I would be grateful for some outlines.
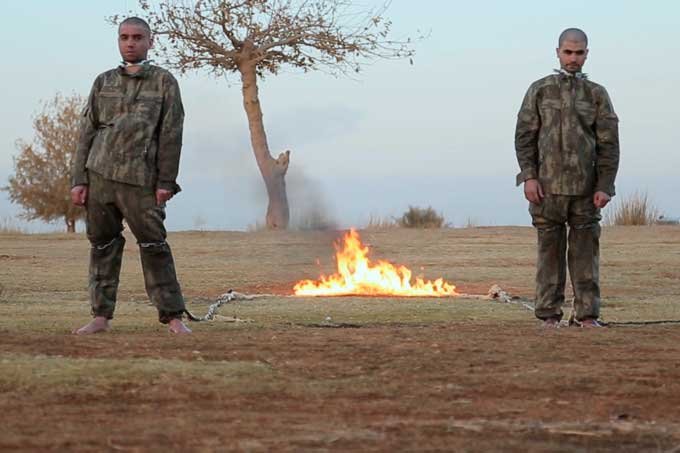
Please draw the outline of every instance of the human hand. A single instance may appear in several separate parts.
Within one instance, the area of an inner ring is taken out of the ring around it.
[[[77,206],[85,206],[87,200],[88,194],[88,185],[75,185],[71,190],[70,194],[72,203]]]
[[[606,193],[602,191],[598,191],[594,194],[593,198],[593,202],[596,207],[600,209],[605,207],[609,202],[611,200],[611,196]]]
[[[537,179],[529,179],[524,182],[524,192],[526,199],[532,203],[537,205],[541,203],[544,197],[544,193],[542,187]]]
[[[157,189],[155,194],[156,196],[156,202],[158,206],[164,206],[167,201],[173,197],[173,192],[169,190],[163,189]]]

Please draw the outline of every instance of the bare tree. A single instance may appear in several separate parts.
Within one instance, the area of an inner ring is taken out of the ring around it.
[[[31,144],[20,139],[16,142],[19,153],[14,159],[15,174],[9,178],[9,185],[1,189],[8,192],[12,202],[22,205],[24,212],[20,215],[27,220],[41,219],[47,222],[64,219],[67,232],[75,232],[76,221],[84,216],[84,209],[73,206],[70,196],[70,174],[71,162],[77,143],[79,131],[80,113],[84,105],[84,99],[78,95],[67,97],[57,94],[51,101],[44,103],[42,111],[33,119],[33,128],[36,136]]]
[[[409,40],[390,40],[391,22],[384,17],[389,2],[374,10],[357,9],[351,0],[200,0],[188,3],[181,0],[161,0],[156,9],[146,0],[139,0],[141,7],[149,17],[152,28],[160,41],[157,46],[169,65],[183,73],[189,70],[208,69],[217,77],[234,71],[240,74],[244,107],[247,115],[253,152],[265,183],[269,199],[266,220],[267,228],[287,228],[289,221],[289,210],[286,192],[285,177],[289,165],[290,151],[281,152],[276,159],[272,157],[265,132],[262,110],[258,95],[258,79],[268,74],[278,74],[283,66],[305,71],[324,69],[334,75],[358,72],[362,64],[375,59],[408,58],[414,54]]]

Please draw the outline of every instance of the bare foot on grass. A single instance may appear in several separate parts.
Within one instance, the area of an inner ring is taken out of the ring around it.
[[[78,335],[85,335],[98,333],[107,331],[110,327],[110,322],[106,317],[98,316],[91,321],[87,324],[82,327],[73,330],[72,333]]]
[[[190,334],[192,331],[180,320],[182,319],[172,319],[169,323],[169,330],[171,333],[178,334]]]

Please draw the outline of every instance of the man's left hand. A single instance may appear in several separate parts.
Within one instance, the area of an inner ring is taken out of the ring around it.
[[[169,190],[163,189],[157,189],[155,194],[156,196],[156,202],[158,206],[164,206],[167,201],[173,197],[173,192]]]
[[[602,191],[597,191],[594,195],[593,200],[594,204],[598,209],[602,209],[603,208],[608,204],[611,199],[611,196],[606,193]]]

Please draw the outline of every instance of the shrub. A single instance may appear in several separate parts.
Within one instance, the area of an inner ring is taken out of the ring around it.
[[[410,228],[439,228],[443,227],[445,221],[444,217],[436,212],[432,207],[424,208],[420,208],[412,206],[409,206],[409,208],[398,221],[398,223],[401,227]]]
[[[655,223],[659,217],[659,210],[653,205],[646,192],[639,192],[637,191],[630,195],[614,201],[605,215],[604,220],[605,225],[627,226],[644,225],[651,225]]]

